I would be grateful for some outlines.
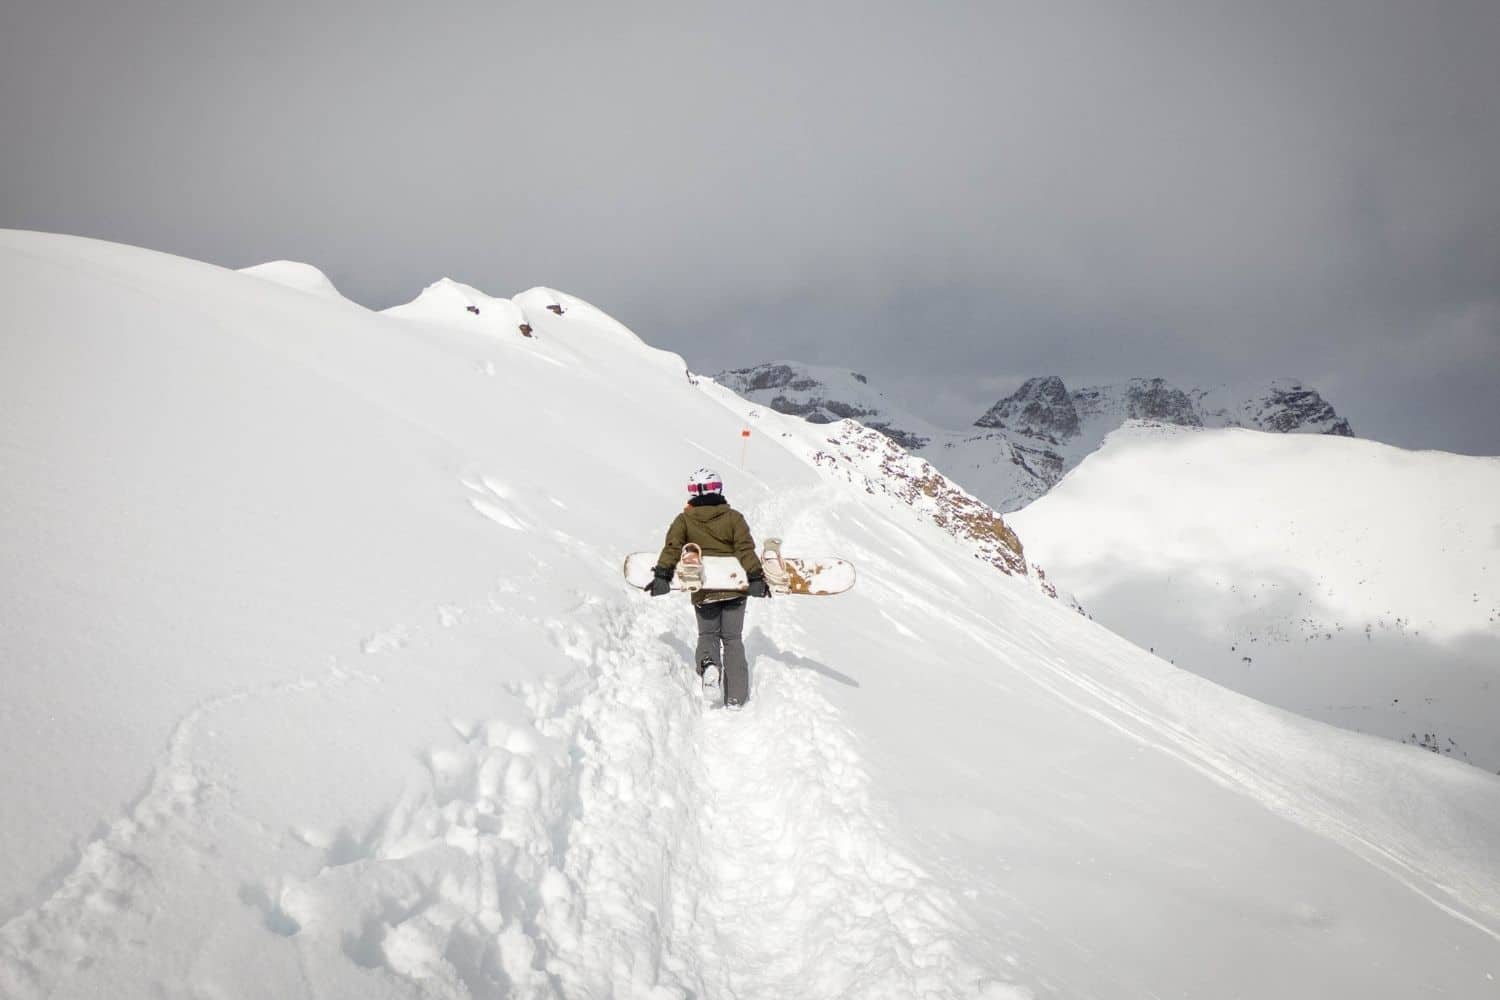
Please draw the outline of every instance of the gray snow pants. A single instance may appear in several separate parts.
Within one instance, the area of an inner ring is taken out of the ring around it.
[[[742,636],[747,599],[742,597],[732,600],[700,604],[695,608],[699,633],[695,654],[695,666],[701,667],[705,659],[721,666],[725,704],[743,704],[748,700],[749,686],[748,670]]]

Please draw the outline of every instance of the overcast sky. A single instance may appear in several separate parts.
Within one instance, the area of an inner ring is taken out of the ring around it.
[[[936,376],[978,406],[1028,373],[1080,378],[1161,374],[1209,383],[1297,375],[1317,384],[1363,435],[1408,445],[1500,455],[1500,1],[1493,0],[1234,2],[479,4],[25,0],[0,9],[0,225],[105,237],[237,267],[281,257],[316,263],[351,298],[377,308],[399,303],[444,274],[502,295],[541,283],[582,295],[703,372],[780,358],[854,367],[875,376]]]

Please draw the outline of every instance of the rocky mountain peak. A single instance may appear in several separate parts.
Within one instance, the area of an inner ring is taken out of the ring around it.
[[[1030,378],[1012,395],[998,402],[975,422],[977,427],[1005,429],[1056,443],[1075,437],[1079,431],[1079,416],[1062,378],[1054,376]]]
[[[1250,392],[1239,386],[1183,386],[1161,377],[1141,377],[1072,389],[1057,375],[1033,377],[988,409],[969,429],[939,425],[887,397],[862,374],[846,369],[780,361],[726,371],[714,376],[721,385],[755,403],[820,424],[834,424],[845,418],[856,420],[908,451],[921,453],[998,511],[1016,510],[1043,494],[1123,424],[1130,420],[1195,428],[1243,427],[1272,432],[1353,435],[1351,427],[1314,388],[1292,378],[1263,383]]]
[[[1002,429],[1057,444],[1067,443],[1089,425],[1133,419],[1190,427],[1242,426],[1278,433],[1321,433],[1353,437],[1352,428],[1316,390],[1292,378],[1273,380],[1261,393],[1233,402],[1228,387],[1186,390],[1161,377],[1137,377],[1126,382],[1068,390],[1060,377],[1030,378],[1010,396],[999,401],[976,422],[976,426]]]
[[[1287,433],[1302,431],[1349,437],[1355,436],[1349,421],[1338,416],[1333,407],[1316,390],[1294,380],[1276,380],[1262,397],[1248,401],[1241,407],[1249,425],[1268,431]]]
[[[1160,378],[1133,378],[1127,384],[1124,396],[1126,415],[1132,419],[1152,420],[1183,426],[1203,426],[1203,421],[1186,392]]]

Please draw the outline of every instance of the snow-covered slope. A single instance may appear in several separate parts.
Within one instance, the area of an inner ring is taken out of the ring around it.
[[[1194,431],[1133,424],[1115,434],[1045,497],[1013,517],[1031,554],[1102,622],[1161,656],[1254,697],[1336,724],[1422,745],[1494,771],[1500,768],[1500,507],[1500,459],[1404,450],[1340,437],[1292,438],[1243,430]]]
[[[1162,378],[1143,378],[1070,390],[1059,376],[1031,378],[980,416],[971,428],[942,428],[887,398],[865,375],[841,369],[777,362],[720,373],[716,379],[740,394],[778,410],[821,423],[846,416],[881,430],[904,447],[922,455],[995,509],[1005,512],[1019,509],[1045,493],[1125,422],[1135,419],[1186,427],[1247,427],[1281,433],[1353,435],[1353,430],[1315,390],[1291,379],[1278,379],[1261,386],[1182,389]]]
[[[1018,567],[983,555],[984,516],[942,480],[868,448],[852,424],[808,425],[687,378],[678,357],[653,350],[586,302],[538,288],[508,300],[534,333],[460,326],[446,307],[421,318],[366,312],[246,275],[131,248],[36,234],[0,233],[0,554],[0,670],[0,994],[9,996],[542,997],[1144,997],[1485,995],[1500,967],[1500,779],[1440,756],[1295,718],[1178,671],[1044,595]],[[858,563],[857,588],[839,599],[776,599],[750,608],[752,700],[743,713],[704,713],[686,673],[692,621],[685,603],[626,591],[618,575],[623,552],[653,546],[680,503],[686,470],[716,464],[757,532]]]

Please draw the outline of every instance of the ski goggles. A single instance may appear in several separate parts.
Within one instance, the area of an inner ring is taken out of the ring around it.
[[[722,492],[723,486],[722,482],[715,481],[707,483],[688,483],[688,493],[696,495],[701,495],[707,492]]]

